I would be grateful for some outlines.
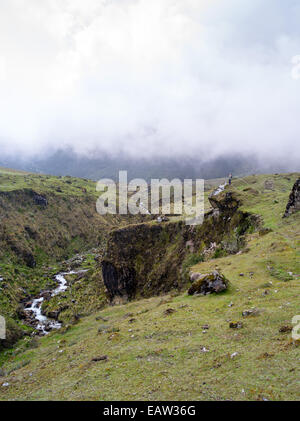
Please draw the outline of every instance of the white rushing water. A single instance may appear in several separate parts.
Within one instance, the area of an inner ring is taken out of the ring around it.
[[[42,298],[34,299],[30,308],[25,309],[25,311],[30,311],[33,313],[34,317],[38,322],[36,329],[44,334],[50,333],[46,330],[46,326],[48,326],[50,330],[51,329],[58,329],[61,327],[61,323],[60,323],[56,321],[50,321],[47,317],[43,315],[41,309],[42,303],[44,300],[43,296]]]
[[[55,296],[61,292],[66,290],[67,288],[67,282],[64,276],[78,273],[79,272],[71,271],[69,272],[61,273],[56,275],[55,277],[58,282],[59,282],[59,286],[52,292],[52,297]]]
[[[61,323],[57,321],[48,319],[44,314],[43,316],[41,308],[44,298],[40,297],[41,298],[34,299],[30,307],[25,309],[25,311],[31,311],[33,314],[33,316],[38,322],[36,329],[44,334],[48,334],[50,330],[54,329],[58,329],[61,327]],[[67,289],[67,282],[64,275],[70,274],[74,274],[78,272],[71,271],[55,275],[55,279],[57,280],[59,284],[57,288],[52,292],[51,296],[53,297]]]
[[[213,196],[215,196],[222,192],[222,190],[223,192],[227,184],[225,181],[225,183],[221,185],[213,192]]]

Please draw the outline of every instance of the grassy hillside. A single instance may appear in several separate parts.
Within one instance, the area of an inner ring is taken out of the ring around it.
[[[8,343],[13,342],[27,330],[19,316],[20,302],[33,296],[43,289],[54,287],[53,275],[59,271],[63,261],[79,253],[86,253],[89,249],[97,247],[99,252],[108,233],[111,229],[127,224],[131,221],[136,222],[146,219],[139,216],[99,215],[96,210],[96,200],[99,194],[96,190],[96,184],[89,180],[67,177],[59,177],[40,175],[0,168],[0,310],[0,314],[7,318],[8,326]]]
[[[205,273],[217,268],[230,280],[230,287],[224,294],[192,297],[176,291],[163,296],[158,296],[104,309],[82,319],[68,330],[52,333],[38,340],[27,337],[19,341],[16,347],[1,354],[2,366],[0,384],[9,383],[7,387],[0,387],[0,399],[34,400],[85,400],[89,399],[106,400],[116,399],[123,400],[143,399],[148,400],[295,400],[299,399],[299,364],[300,350],[299,343],[291,338],[292,317],[300,313],[299,250],[299,212],[286,219],[282,219],[290,191],[299,174],[255,176],[234,180],[232,188],[243,202],[241,210],[260,215],[262,226],[259,231],[248,233],[245,248],[241,252],[207,260],[193,266],[191,271]],[[242,321],[242,329],[231,329],[228,324],[232,321]],[[242,312],[250,309],[255,310],[251,316],[243,317]],[[208,324],[210,329],[202,328]],[[107,355],[107,359],[98,359]]]

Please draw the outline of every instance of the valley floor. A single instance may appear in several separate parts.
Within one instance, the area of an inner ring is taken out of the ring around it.
[[[254,234],[249,246],[252,251],[238,256],[232,256],[201,264],[201,271],[211,269],[217,264],[231,281],[231,288],[224,294],[201,297],[197,296],[190,297],[186,295],[156,297],[106,309],[97,314],[84,319],[65,334],[53,333],[41,339],[39,347],[11,355],[4,368],[9,374],[1,379],[1,383],[10,383],[7,387],[0,387],[0,398],[6,400],[139,400],[296,400],[300,398],[299,369],[300,347],[292,340],[291,333],[280,333],[279,329],[285,325],[291,326],[293,316],[300,313],[299,302],[300,290],[299,279],[295,278],[285,282],[274,277],[268,268],[267,263],[271,256],[262,254],[260,240]],[[242,329],[229,329],[229,321],[241,320],[244,325]],[[252,308],[258,309],[258,314],[246,318],[242,317],[242,311]],[[105,354],[108,359],[96,362],[92,360]],[[168,315],[164,312],[170,308],[176,311]],[[205,324],[210,325],[208,330],[202,329]],[[293,268],[293,258],[289,263]]]
[[[217,295],[201,296],[189,296],[184,292],[135,301],[120,306],[108,307],[83,319],[66,331],[54,332],[38,340],[23,338],[13,350],[5,351],[0,380],[0,400],[224,400],[298,400],[300,396],[300,377],[299,373],[300,343],[292,338],[293,316],[300,315],[299,248],[299,215],[295,214],[285,220],[281,219],[288,196],[287,189],[280,178],[278,193],[267,192],[260,197],[259,210],[267,227],[273,230],[262,236],[257,232],[248,235],[246,247],[242,253],[222,257],[198,264],[191,270],[204,273],[217,268],[230,280],[230,288],[225,292]],[[242,321],[242,329],[233,329],[228,326],[233,321]],[[247,209],[258,207],[258,202],[254,195],[253,202],[247,202]],[[253,314],[245,317],[241,314],[246,310],[254,310]],[[242,182],[237,182],[235,188],[242,190]],[[252,186],[259,189],[258,182]]]

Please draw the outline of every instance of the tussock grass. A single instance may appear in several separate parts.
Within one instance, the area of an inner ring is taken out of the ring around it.
[[[299,249],[299,213],[285,220],[281,219],[293,183],[298,174],[279,176],[252,176],[245,180],[258,193],[252,194],[246,191],[242,180],[234,180],[232,188],[239,191],[243,200],[243,210],[261,215],[263,224],[273,230],[262,237],[257,231],[248,235],[245,251],[240,254],[217,258],[209,261],[197,263],[191,270],[205,273],[217,268],[230,280],[230,289],[220,295],[194,296],[172,294],[135,301],[120,306],[108,307],[83,319],[63,334],[56,332],[39,340],[38,348],[22,349],[22,340],[17,346],[21,350],[15,355],[7,354],[2,368],[7,374],[0,383],[8,382],[10,387],[0,388],[0,400],[140,400],[299,400],[299,367],[300,347],[292,340],[291,333],[279,333],[280,326],[290,325],[294,315],[300,314]],[[243,321],[243,329],[229,329],[229,321]],[[264,181],[271,178],[274,182],[274,191],[265,191]],[[258,309],[254,316],[243,317],[242,312],[247,309]],[[92,358],[107,354],[108,361],[92,362]],[[99,327],[107,324],[111,328],[98,333]],[[21,361],[27,361],[23,367],[15,365]],[[207,331],[201,327],[206,324],[210,325]],[[165,313],[170,308],[176,311]],[[108,320],[103,322],[98,316]]]

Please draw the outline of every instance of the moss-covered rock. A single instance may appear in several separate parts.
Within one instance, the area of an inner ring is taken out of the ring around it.
[[[225,277],[225,276],[221,274],[217,271],[213,271],[212,273],[206,274],[195,273],[191,275],[191,279],[195,281],[189,289],[188,292],[189,295],[199,294],[206,295],[212,293],[219,293],[226,290],[228,286],[228,282]]]
[[[108,237],[107,247],[99,267],[99,276],[103,278],[107,295],[111,303],[120,303],[134,298],[151,296],[167,292],[173,289],[184,289],[190,281],[188,277],[189,268],[193,265],[196,257],[197,263],[201,262],[204,256],[204,251],[214,243],[228,254],[237,252],[244,246],[243,237],[251,223],[251,219],[247,213],[240,212],[237,208],[239,202],[233,194],[221,193],[214,201],[223,203],[218,209],[227,209],[216,213],[213,209],[206,213],[202,224],[197,226],[187,226],[183,221],[160,224],[147,223],[127,226],[121,229],[113,230]],[[191,262],[189,267],[187,262]]]
[[[218,210],[223,213],[228,212],[233,212],[238,209],[238,208],[240,204],[240,198],[239,198],[237,193],[236,192],[228,191],[225,190],[216,195],[212,195],[209,197],[209,201],[213,208]]]

